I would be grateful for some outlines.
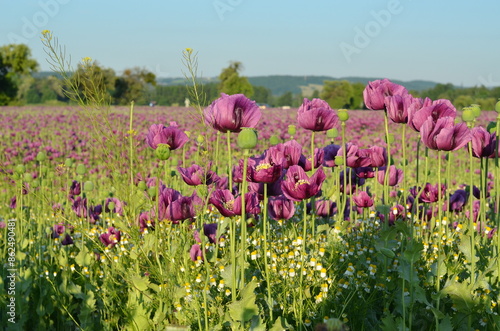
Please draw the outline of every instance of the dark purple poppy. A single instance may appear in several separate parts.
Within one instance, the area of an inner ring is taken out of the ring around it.
[[[150,126],[148,133],[146,137],[146,141],[151,148],[156,149],[159,144],[165,144],[169,146],[170,150],[174,150],[182,147],[189,139],[187,135],[181,130],[178,127],[174,126],[165,127],[164,125],[160,124],[154,124]]]
[[[387,152],[385,148],[377,146],[373,146],[368,150],[370,151],[369,155],[371,162],[371,167],[379,167],[386,166],[388,157],[387,156]]]
[[[334,215],[337,211],[337,207],[336,203],[330,200],[327,200],[321,199],[319,200],[315,200],[315,215],[321,217],[330,217]],[[308,209],[308,213],[311,212],[310,207],[311,209],[311,204],[307,204]]]
[[[234,132],[240,132],[243,127],[249,127],[254,128],[260,120],[261,114],[260,109],[255,102],[249,99],[243,94],[228,95],[221,92],[221,97],[216,100],[208,107],[204,111],[204,119],[206,124],[221,132],[225,132],[229,131]]]
[[[155,225],[155,218],[154,211],[150,211],[148,212],[142,212],[139,216],[137,220],[137,224],[138,224],[140,228],[140,232],[142,233],[146,232],[148,228],[154,229]]]
[[[357,176],[356,172],[351,168],[347,168],[345,172],[343,169],[340,173],[339,180],[339,189],[341,193],[348,195],[352,193],[356,192],[357,187],[360,186],[364,185],[365,181],[365,179]],[[345,183],[346,185],[344,187],[344,176],[345,178]],[[347,176],[345,175],[347,172]]]
[[[468,199],[468,194],[465,190],[459,189],[454,192],[450,197],[449,202],[449,210],[451,211],[458,212],[462,211],[465,204],[467,203]]]
[[[55,238],[59,238],[64,235],[63,241],[62,239],[61,243],[63,246],[70,245],[74,243],[72,238],[68,231],[72,233],[73,232],[73,228],[72,226],[68,226],[63,223],[58,223],[53,226],[53,231],[51,237],[55,239]]]
[[[374,201],[373,200],[368,194],[368,193],[364,191],[361,191],[357,194],[352,196],[352,199],[356,206],[362,208],[368,208],[372,206],[373,206]]]
[[[283,194],[283,192],[281,188],[281,183],[284,177],[285,171],[282,171],[282,173],[278,179],[274,182],[270,183],[258,183],[250,182],[248,183],[248,187],[250,192],[254,192],[258,194],[260,200],[263,200],[264,190],[264,185],[267,185],[267,195],[270,196],[278,196]]]
[[[322,165],[323,165],[324,161],[324,150],[321,148],[315,148],[314,159],[314,168],[316,169]],[[311,158],[305,156],[303,154],[299,160],[299,164],[298,165],[302,167],[305,171],[309,171],[312,170]]]
[[[210,243],[217,243],[217,236],[216,238],[217,230],[217,223],[212,223],[208,224],[204,224],[203,229],[204,227],[204,235],[208,238]],[[201,239],[199,235],[199,231],[195,230],[193,235],[195,240],[199,243],[201,243]]]
[[[174,201],[182,197],[181,193],[178,191],[164,186],[160,189],[159,196],[159,200],[158,204],[159,210],[159,220],[169,219],[167,213],[167,209],[170,204]]]
[[[281,164],[284,169],[288,169],[291,165],[298,165],[302,156],[302,147],[299,143],[294,140],[290,140],[283,144],[278,144],[269,148],[266,152],[266,157],[271,164]]]
[[[472,141],[471,139],[472,147],[472,153],[474,157],[478,158],[485,157],[489,157],[494,155],[496,146],[496,133],[489,133],[484,127],[478,126],[480,127],[475,127],[471,129]]]
[[[196,211],[194,206],[201,205],[201,199],[197,196],[195,191],[192,196],[187,197],[181,196],[174,200],[166,207],[165,212],[165,218],[175,223],[188,219],[193,219],[196,215]]]
[[[204,168],[196,164],[194,164],[187,168],[178,167],[178,170],[181,176],[185,183],[191,186],[204,185],[209,185],[213,183],[218,177],[216,173],[210,170]]]
[[[113,227],[109,227],[106,233],[101,234],[99,238],[102,243],[107,247],[113,247],[119,242],[121,238],[121,234],[119,230],[118,230]]]
[[[71,196],[75,196],[80,195],[81,191],[81,185],[79,181],[73,180],[71,185],[69,189],[69,195]]]
[[[354,168],[355,173],[357,177],[362,178],[374,178],[375,176],[375,172],[373,168],[374,167],[357,167],[359,168]]]
[[[248,158],[247,175],[247,180],[251,182],[260,183],[271,183],[276,181],[281,177],[283,168],[281,163],[277,164],[272,164],[270,158]],[[240,160],[240,168],[243,168],[243,160]]]
[[[389,176],[387,184],[390,186],[394,186],[400,183],[403,179],[404,174],[402,169],[398,169],[393,165],[391,165],[387,171],[387,167],[383,167],[379,168],[379,170],[377,174],[377,179],[379,183],[383,185],[385,180],[386,173],[388,172],[388,176]]]
[[[426,184],[423,189],[421,194],[417,197],[418,192],[422,189],[415,187],[410,188],[410,192],[414,197],[419,199],[419,202],[424,203],[430,203],[438,201],[439,197],[438,185],[431,185],[430,183],[426,183]],[[441,192],[443,196],[446,190],[446,187],[443,183],[441,187]]]
[[[294,216],[295,210],[294,201],[288,199],[284,196],[278,196],[276,197],[271,197],[268,202],[268,212],[270,217],[275,220],[287,220]]]
[[[339,151],[341,147],[340,145],[339,145],[332,144],[328,145],[323,148],[324,152],[324,156],[323,165],[327,167],[333,167],[337,166],[335,163],[335,158],[338,154],[338,150]]]
[[[236,197],[228,190],[215,190],[209,199],[209,203],[215,206],[222,215],[226,217],[230,217],[238,215],[241,215],[242,209],[241,200],[241,196]],[[245,194],[245,209],[246,213],[251,214],[257,214],[260,212],[259,201],[256,193],[252,192]]]
[[[387,96],[400,95],[407,95],[408,93],[407,89],[402,86],[392,82],[387,79],[382,79],[369,82],[365,88],[363,92],[363,96],[366,107],[372,110],[386,110],[385,99]]]
[[[336,113],[329,105],[326,101],[317,98],[310,100],[304,97],[302,105],[298,108],[297,121],[299,126],[305,129],[313,131],[326,131],[335,127],[338,123],[338,117]]]
[[[420,129],[421,141],[429,148],[434,150],[453,151],[460,149],[468,143],[472,138],[470,130],[464,122],[454,125],[454,117],[441,117],[434,122],[433,118],[428,118],[422,125]]]
[[[288,198],[295,201],[300,201],[304,199],[307,199],[317,194],[321,188],[321,186],[326,177],[321,167],[309,178],[303,169],[298,164],[290,167],[287,171],[285,180],[280,184],[284,195]]]

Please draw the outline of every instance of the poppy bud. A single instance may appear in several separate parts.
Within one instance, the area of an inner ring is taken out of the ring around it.
[[[465,107],[462,114],[462,120],[465,122],[470,122],[474,121],[476,116],[475,115],[473,110],[472,107]]]
[[[296,134],[296,126],[294,125],[289,125],[288,128],[288,134],[292,136]]]
[[[327,131],[327,137],[332,139],[337,137],[338,135],[338,129],[336,128],[332,128]]]
[[[258,139],[257,136],[256,132],[251,128],[243,128],[241,132],[238,135],[237,142],[239,147],[243,149],[254,149],[257,144]]]
[[[498,113],[500,113],[500,101],[498,101],[495,106],[495,111]]]
[[[166,160],[169,159],[170,155],[170,149],[169,145],[165,144],[158,144],[156,149],[155,150],[155,155],[158,159],[162,160]]]
[[[25,182],[31,182],[33,179],[32,175],[30,174],[32,173],[26,172],[28,173],[24,173],[23,178]]]
[[[80,175],[84,175],[86,172],[86,166],[83,164],[78,164],[76,168],[76,173]]]
[[[339,120],[343,122],[347,121],[349,119],[349,115],[346,109],[339,109],[338,114]]]
[[[496,132],[496,122],[489,122],[486,129],[487,129],[487,131],[491,134],[495,132]]]
[[[64,163],[66,167],[71,167],[73,164],[73,160],[70,158],[66,158],[65,161],[65,163]]]
[[[84,184],[84,191],[92,191],[94,189],[94,185],[92,181],[86,181]]]
[[[46,160],[47,158],[47,156],[45,152],[41,151],[37,153],[36,159],[37,161],[42,162]]]
[[[24,165],[22,164],[20,164],[16,166],[15,170],[17,174],[21,174],[25,173],[26,169]]]
[[[273,146],[278,144],[279,142],[279,138],[275,135],[274,135],[270,137],[269,142],[272,146],[273,144]]]
[[[144,181],[140,181],[138,184],[138,189],[142,191],[145,191],[147,189],[147,185]]]
[[[479,117],[481,113],[481,110],[479,105],[477,104],[472,104],[471,107],[470,107],[474,114],[475,118]]]

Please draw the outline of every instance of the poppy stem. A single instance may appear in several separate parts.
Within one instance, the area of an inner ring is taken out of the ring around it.
[[[268,254],[268,228],[269,224],[267,215],[268,203],[268,198],[267,193],[268,187],[268,183],[263,183],[264,187],[264,196],[263,207],[264,205],[262,224],[264,240],[264,266],[266,281],[267,287],[266,285],[267,295],[267,301],[269,309],[270,321],[274,321],[273,314],[273,307],[272,288],[270,280],[269,266],[267,252]]]
[[[231,131],[227,131],[226,134],[227,145],[228,153],[228,182],[229,186],[228,188],[231,192],[233,188],[232,185],[232,159],[231,146],[231,142],[230,135]]]
[[[473,191],[474,184],[473,177],[473,158],[472,141],[469,141],[468,145],[469,155],[469,178],[470,184],[469,191],[470,189],[469,196],[469,230],[468,230],[470,237],[471,253],[470,280],[470,284],[474,284],[475,280],[475,255],[476,257],[475,248],[475,232],[476,232],[474,224]]]
[[[241,261],[240,266],[241,270],[240,289],[241,291],[245,285],[245,267],[246,261],[247,239],[247,233],[246,210],[246,203],[245,198],[247,182],[248,155],[249,154],[248,149],[244,149],[244,157],[243,174],[241,188],[241,222],[240,220],[241,227]]]

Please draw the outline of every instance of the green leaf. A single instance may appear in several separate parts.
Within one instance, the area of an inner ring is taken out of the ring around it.
[[[134,286],[140,291],[144,291],[148,289],[149,281],[147,278],[136,275],[134,275],[131,277],[131,281]]]
[[[423,249],[423,244],[419,242],[410,242],[407,246],[403,254],[403,259],[409,262],[410,263],[417,261],[420,257],[421,256],[421,252]]]
[[[478,299],[475,299],[471,292],[471,287],[464,283],[460,283],[454,282],[449,281],[441,291],[441,293],[445,295],[449,295],[453,302],[457,310],[463,312],[471,312],[474,308],[474,307],[480,303]]]
[[[91,261],[91,256],[89,251],[86,246],[82,246],[79,252],[75,258],[75,263],[79,265],[80,266],[86,266],[90,265]]]
[[[232,303],[228,305],[229,314],[234,321],[248,322],[255,316],[259,313],[258,307],[255,302],[256,296],[254,292],[257,285],[256,281],[253,280],[245,286],[245,288],[240,292],[241,299]]]
[[[290,330],[291,328],[291,327],[283,316],[279,316],[275,321],[275,322],[272,327],[269,331],[275,331]]]
[[[471,240],[472,240],[471,236],[467,234],[468,235],[463,235],[460,244],[458,245],[458,249],[463,253],[466,259],[469,263],[472,262],[472,249]],[[474,261],[476,262],[480,259],[476,256],[474,256]]]
[[[453,331],[454,329],[450,318],[447,314],[444,319],[443,319],[439,325],[439,330],[444,331]]]

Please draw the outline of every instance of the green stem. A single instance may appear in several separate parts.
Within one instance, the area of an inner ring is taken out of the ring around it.
[[[135,212],[134,203],[135,199],[131,199],[134,191],[134,182],[133,159],[134,154],[133,143],[133,135],[134,137],[133,123],[134,101],[132,101],[130,106],[129,127],[128,137],[129,143],[129,171],[130,175],[129,192],[129,202],[133,205],[131,206],[132,212],[132,219],[135,220]]]
[[[273,313],[273,307],[272,288],[270,280],[270,275],[268,259],[267,252],[268,254],[268,232],[269,222],[267,216],[268,200],[267,193],[268,187],[268,183],[264,183],[264,197],[263,208],[264,206],[262,224],[264,240],[264,266],[266,281],[267,298],[268,304],[269,309],[270,321],[274,322]]]
[[[470,185],[469,200],[469,223],[468,225],[470,237],[471,251],[471,259],[470,264],[471,262],[470,273],[470,284],[473,284],[475,281],[475,255],[476,257],[475,248],[475,238],[476,232],[474,224],[473,201],[473,188],[474,184],[473,173],[473,160],[472,147],[472,143],[470,140],[469,145],[469,181]]]
[[[227,145],[228,153],[228,179],[229,189],[231,192],[233,188],[232,185],[232,161],[231,146],[230,131],[227,131],[226,134]]]
[[[245,267],[246,263],[247,237],[246,207],[245,195],[246,193],[247,180],[248,154],[249,154],[248,149],[244,149],[244,156],[243,175],[241,189],[241,250],[240,255],[241,261],[240,266],[241,270],[240,289],[243,289],[245,284]]]

